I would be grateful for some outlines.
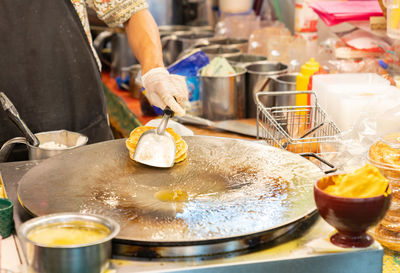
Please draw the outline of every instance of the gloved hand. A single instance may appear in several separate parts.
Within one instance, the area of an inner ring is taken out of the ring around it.
[[[146,90],[146,96],[151,104],[160,108],[163,109],[167,106],[169,106],[173,112],[174,111],[176,115],[185,115],[185,105],[188,101],[188,90],[184,76],[175,75],[171,74],[163,67],[153,68],[142,76],[142,81],[143,85]]]

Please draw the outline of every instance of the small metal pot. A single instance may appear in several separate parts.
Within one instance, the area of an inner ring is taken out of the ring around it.
[[[286,74],[274,76],[271,76],[271,83],[269,92],[270,91],[296,91],[296,80],[298,73],[290,73]],[[296,95],[284,95],[280,96],[276,96],[274,106],[292,106],[296,105]]]
[[[57,213],[31,219],[21,225],[18,230],[18,233],[28,265],[34,272],[49,273],[57,272],[60,273],[99,273],[104,272],[108,265],[108,262],[111,257],[111,241],[118,233],[120,229],[119,225],[114,220],[98,215],[93,215],[73,213]],[[38,227],[50,224],[68,222],[75,221],[90,222],[102,225],[110,230],[108,236],[101,240],[92,243],[86,244],[62,246],[48,246],[39,244],[28,239],[29,232]]]
[[[258,92],[266,90],[270,90],[270,77],[275,75],[286,74],[288,70],[288,65],[279,62],[269,61],[263,61],[250,64],[245,67],[247,71],[246,77],[247,87],[246,91],[247,97],[247,117],[252,118],[256,117],[256,113],[257,109],[255,95]],[[273,107],[275,102],[272,96],[270,98],[266,98],[266,101],[262,101],[266,107]]]
[[[236,74],[225,76],[200,76],[200,92],[201,96],[203,117],[207,119],[215,121],[216,120],[241,119],[245,117],[246,111],[245,77],[246,69],[242,67],[234,67]]]
[[[31,145],[25,137],[18,137],[11,139],[4,143],[0,150],[0,158],[7,158],[6,154],[8,154],[12,148],[14,144],[19,143],[26,144],[28,148],[29,158],[31,160],[37,160],[46,159],[61,153],[67,150],[69,150],[85,145],[88,141],[88,137],[82,134],[65,130],[59,130],[55,131],[41,132],[34,135],[39,139],[41,145],[37,147]],[[57,144],[67,146],[67,148],[51,148],[43,147],[43,144],[48,142],[53,142]]]

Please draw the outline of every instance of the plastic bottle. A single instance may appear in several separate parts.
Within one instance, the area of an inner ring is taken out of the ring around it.
[[[309,81],[313,74],[319,71],[320,66],[318,62],[316,62],[314,58],[311,58],[311,59],[301,66],[300,74],[297,75],[296,80],[296,90],[299,91],[304,91],[309,90],[308,87]],[[299,94],[301,95],[296,95],[296,106],[299,106],[310,105],[309,96],[306,94]]]

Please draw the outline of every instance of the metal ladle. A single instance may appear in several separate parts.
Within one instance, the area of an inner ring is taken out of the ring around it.
[[[168,168],[173,166],[175,161],[176,150],[176,146],[174,138],[166,130],[168,123],[169,119],[173,116],[174,112],[168,107],[165,107],[162,120],[157,128],[157,129],[148,130],[142,134],[137,143],[133,159],[138,162],[149,166],[163,168]]]
[[[20,131],[24,134],[25,138],[20,137],[12,139],[3,144],[0,150],[0,162],[5,161],[12,149],[14,143],[21,143],[27,142],[31,145],[35,147],[39,146],[40,142],[36,136],[34,135],[21,118],[17,110],[13,104],[7,96],[2,92],[0,92],[0,102],[4,111],[8,114],[9,117],[12,121],[18,127]]]

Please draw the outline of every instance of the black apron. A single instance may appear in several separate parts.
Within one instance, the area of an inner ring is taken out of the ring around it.
[[[89,143],[112,139],[112,133],[107,122],[106,105],[100,72],[79,18],[70,0],[0,0],[0,91],[4,92],[14,104],[23,120],[34,133],[63,129],[79,132],[89,137]],[[0,109],[0,145],[9,139],[22,135],[4,112]]]

